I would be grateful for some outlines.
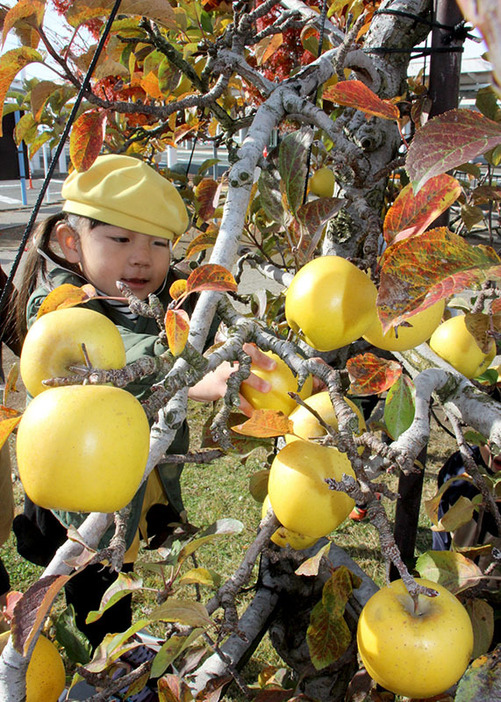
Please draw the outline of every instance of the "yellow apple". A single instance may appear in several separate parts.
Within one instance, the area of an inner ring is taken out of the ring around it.
[[[273,534],[271,537],[271,541],[284,549],[287,545],[296,550],[303,550],[313,545],[318,539],[315,537],[310,537],[290,530],[281,525]],[[263,502],[261,518],[264,518],[271,504],[268,494]]]
[[[312,348],[324,352],[340,348],[356,340],[365,333],[374,320],[377,290],[369,276],[345,259],[337,256],[322,256],[309,262],[296,273],[286,293],[285,308],[286,319],[292,330],[301,335]]]
[[[428,340],[441,321],[445,307],[445,300],[440,300],[429,307],[406,320],[406,324],[410,324],[411,326],[400,325],[396,331],[393,327],[383,335],[381,323],[377,316],[373,323],[362,337],[370,343],[378,348],[390,351],[404,351],[415,347]]]
[[[418,583],[434,589],[439,593],[435,598],[419,595],[417,610],[402,580],[396,580],[373,595],[363,608],[358,623],[357,640],[360,657],[369,675],[383,687],[398,695],[416,698],[426,698],[441,694],[460,679],[467,667],[473,650],[473,630],[467,611],[455,596],[444,587],[423,579],[417,579]]]
[[[54,388],[38,395],[30,402],[19,423],[16,446],[19,474],[26,493],[35,504],[50,509],[79,512],[113,512],[121,509],[129,503],[138,488],[144,472],[149,452],[149,423],[141,404],[130,392],[110,386],[67,386]]]
[[[450,318],[439,325],[430,338],[429,343],[432,350],[467,378],[474,378],[482,374],[488,367],[496,355],[496,344],[492,339],[488,353],[484,353],[477,343],[474,337],[467,328],[464,315],[458,315]]]
[[[53,642],[41,635],[36,642],[33,653],[28,665],[26,677],[26,702],[57,702],[65,686],[65,668],[60,654]],[[0,634],[0,654],[7,642],[11,632],[7,631]]]
[[[316,417],[303,406],[299,406],[289,415],[289,419],[293,422],[295,435],[289,434],[285,435],[285,441],[288,443],[299,439],[310,439],[325,436],[326,432]],[[338,422],[336,414],[327,391],[322,391],[306,399],[305,404],[317,412],[324,421],[336,430],[338,429]],[[359,408],[354,402],[345,397],[346,402],[357,416],[360,434],[364,432],[366,427],[364,418]]]
[[[240,391],[254,409],[270,409],[282,412],[287,415],[297,406],[295,400],[289,396],[287,392],[298,392],[297,379],[287,364],[277,355],[270,351],[265,354],[275,360],[277,365],[274,370],[266,370],[251,364],[251,372],[270,383],[271,387],[270,392],[261,392],[246,383],[242,383]],[[309,375],[298,395],[303,399],[309,397],[312,390],[312,379]]]
[[[308,441],[298,440],[286,445],[275,457],[271,466],[268,485],[268,495],[277,519],[287,529],[311,537],[319,538],[332,532],[349,514],[355,503],[348,495],[343,492],[330,489],[324,479],[333,478],[340,482],[344,474],[354,477],[354,472],[347,456],[332,447],[325,447]]]
[[[315,171],[309,180],[309,189],[311,193],[319,197],[332,197],[334,191],[335,179],[333,171],[327,167],[322,167],[316,171]]]
[[[73,375],[68,366],[75,365],[84,365],[84,356],[82,347],[84,343],[91,363],[94,367],[102,369],[120,369],[126,364],[125,350],[122,338],[115,324],[102,314],[90,309],[75,307],[53,311],[38,318],[29,330],[23,345],[20,360],[20,373],[27,390],[33,397],[48,388],[42,384],[42,380]]]

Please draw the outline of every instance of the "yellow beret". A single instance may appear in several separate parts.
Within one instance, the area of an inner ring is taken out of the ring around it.
[[[61,192],[66,201],[62,209],[66,212],[98,220],[104,223],[153,236],[172,239],[183,234],[187,228],[189,220],[187,211],[181,196],[172,184],[146,163],[136,158],[124,155],[104,155],[98,157],[89,169],[84,172],[73,171],[65,180]]]

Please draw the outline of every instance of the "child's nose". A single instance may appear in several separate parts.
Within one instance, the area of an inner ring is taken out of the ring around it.
[[[131,259],[134,264],[139,265],[143,265],[151,263],[151,248],[147,242],[140,242],[135,245],[132,250],[131,255]]]

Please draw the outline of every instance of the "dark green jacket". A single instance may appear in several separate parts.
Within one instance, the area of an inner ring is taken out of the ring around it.
[[[158,341],[158,328],[154,319],[139,316],[136,320],[131,320],[114,307],[103,300],[93,300],[85,306],[103,314],[116,324],[124,341],[127,363],[132,362],[143,356],[160,355],[166,348]],[[28,327],[34,321],[39,307],[50,291],[60,285],[69,283],[79,287],[88,282],[79,276],[61,268],[56,268],[49,275],[47,282],[35,290],[29,301],[27,311]],[[184,510],[181,493],[180,476],[184,465],[163,463],[157,466],[158,473],[170,504],[179,512]],[[143,484],[131,502],[132,508],[127,531],[127,547],[131,544],[139,522],[146,483]],[[182,454],[187,452],[189,445],[189,432],[186,420],[177,433],[167,453]],[[130,391],[140,401],[146,399],[156,376],[148,376],[126,386],[126,390]],[[67,527],[70,523],[78,527],[84,520],[87,515],[83,513],[58,512],[57,516]],[[171,301],[169,294],[170,284],[180,277],[171,271],[168,276],[167,283],[158,297],[165,306]],[[114,533],[111,528],[103,538],[101,545],[106,544]]]

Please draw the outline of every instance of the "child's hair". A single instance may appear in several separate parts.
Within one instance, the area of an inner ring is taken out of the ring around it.
[[[81,271],[78,265],[67,261],[57,250],[53,234],[58,223],[64,221],[76,232],[80,232],[85,224],[91,229],[102,224],[100,221],[65,212],[61,212],[51,216],[37,226],[26,254],[17,296],[14,313],[17,332],[22,340],[26,336],[27,328],[26,310],[29,298],[41,281],[47,275],[48,261],[56,265],[81,275]]]

